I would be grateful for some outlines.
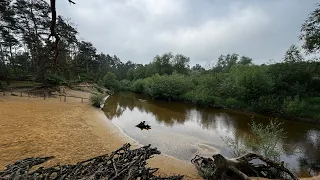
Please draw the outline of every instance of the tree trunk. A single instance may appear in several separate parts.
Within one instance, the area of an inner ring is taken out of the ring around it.
[[[88,61],[86,61],[86,69],[88,75],[89,73],[89,68]]]
[[[197,156],[191,161],[196,167],[202,176],[207,179],[220,180],[231,180],[235,179],[244,180],[250,180],[249,176],[250,177],[259,177],[273,179],[279,179],[298,180],[296,176],[290,171],[284,167],[283,163],[278,163],[271,160],[260,155],[252,153],[249,153],[243,156],[233,159],[228,159],[220,154],[213,155],[212,158],[206,158]],[[253,160],[258,160],[264,163],[258,164],[252,163]]]
[[[10,62],[14,72],[15,77],[17,75],[16,70],[16,68],[13,55],[12,49],[12,45],[9,46],[10,54]]]
[[[1,69],[0,73],[2,72],[3,79],[5,80],[7,85],[10,85],[8,78],[8,73],[5,62],[3,50],[1,44],[0,45],[0,56],[1,54],[0,59],[1,57],[0,66],[0,71]]]

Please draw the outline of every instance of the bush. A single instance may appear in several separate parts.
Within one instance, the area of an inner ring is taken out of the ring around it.
[[[265,125],[261,124],[256,124],[254,120],[253,120],[250,125],[252,136],[245,136],[241,142],[238,138],[233,139],[226,137],[221,137],[224,142],[226,147],[233,152],[234,156],[240,156],[245,154],[251,151],[277,161],[279,160],[281,152],[279,145],[279,140],[285,139],[285,133],[282,127],[283,123],[275,120],[270,120],[269,124]]]
[[[256,112],[266,113],[281,112],[281,108],[278,108],[282,106],[282,101],[281,103],[280,98],[274,95],[270,95],[268,96],[262,96],[252,102],[252,110]]]
[[[57,74],[47,74],[45,78],[48,83],[54,85],[60,85],[67,84],[64,78],[61,76]]]
[[[139,79],[135,81],[131,84],[130,90],[137,93],[142,93],[144,90],[144,80],[140,79]]]
[[[96,107],[101,107],[99,106],[103,103],[104,95],[101,93],[95,92],[97,93],[92,93],[90,97],[91,104]]]
[[[209,90],[206,88],[202,86],[197,86],[195,89],[186,93],[182,96],[183,99],[189,102],[200,105],[201,106],[214,106],[215,99],[213,98],[215,97],[210,96]]]
[[[234,98],[229,97],[229,98],[226,99],[226,106],[232,108],[237,108],[238,106],[238,101]]]
[[[304,116],[318,120],[320,120],[320,97],[309,97],[311,98],[307,98],[303,100],[305,103],[305,107],[304,107],[305,112]]]
[[[305,101],[301,101],[297,95],[295,98],[286,98],[284,101],[284,113],[287,114],[299,116],[301,117],[302,116],[305,114],[306,105]]]
[[[230,73],[229,72],[231,84],[233,87],[228,87],[236,91],[234,92],[236,93],[232,95],[239,97],[236,99],[240,99],[246,101],[255,100],[264,95],[268,95],[272,90],[273,83],[271,78],[270,78],[266,72],[267,69],[263,67],[247,65],[238,65],[233,67],[232,66]]]
[[[125,80],[121,80],[120,83],[120,89],[125,91],[129,91],[131,86],[131,82],[129,80],[123,79]]]
[[[101,87],[95,84],[94,87],[99,93],[104,93],[104,89]]]
[[[169,75],[165,75],[161,76],[158,74],[152,76],[152,77],[145,79],[144,87],[144,91],[153,98],[159,98],[169,100],[181,99],[181,96],[185,93],[191,90],[192,86],[193,86],[192,83],[191,79],[186,76],[173,73],[175,74]]]
[[[256,124],[253,120],[250,126],[251,128],[251,132],[253,133],[254,137],[249,137],[247,146],[251,148],[251,150],[255,151],[260,154],[268,158],[278,161],[280,157],[281,151],[280,147],[278,146],[279,140],[285,139],[286,138],[285,134],[286,134],[281,126],[284,124],[275,120],[270,120],[269,124],[265,125],[261,124]]]
[[[103,82],[105,87],[113,91],[118,91],[120,88],[120,82],[116,79],[116,75],[114,73],[110,72],[108,72],[103,78]]]

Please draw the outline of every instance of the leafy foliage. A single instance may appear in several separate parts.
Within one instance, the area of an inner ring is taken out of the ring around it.
[[[303,59],[302,55],[300,51],[297,46],[293,45],[291,45],[287,51],[286,51],[284,59],[284,62],[301,62]]]
[[[303,47],[307,52],[312,53],[319,52],[320,48],[320,25],[319,27],[320,19],[320,4],[317,4],[316,8],[309,16],[303,24],[301,30],[302,34],[300,35],[300,39],[304,41]]]
[[[66,80],[64,79],[65,78],[57,74],[48,74],[46,77],[47,82],[54,85],[61,85],[66,84]]]
[[[253,121],[250,125],[252,135],[246,136],[242,142],[239,138],[233,139],[226,137],[221,137],[224,142],[226,147],[232,152],[234,156],[241,156],[249,152],[253,152],[264,156],[265,157],[278,161],[280,157],[281,151],[278,145],[279,140],[285,139],[285,133],[282,127],[283,123],[276,120],[272,120],[266,125],[258,124]],[[233,136],[236,137],[238,136]]]
[[[276,160],[279,160],[281,152],[281,149],[279,149],[278,143],[283,139],[285,138],[285,134],[284,129],[280,127],[284,124],[282,122],[278,122],[276,121],[270,120],[269,124],[265,125],[261,124],[256,124],[255,121],[252,121],[251,126],[251,133],[252,131],[254,137],[246,139],[249,141],[247,143],[250,148],[254,151],[268,158]]]
[[[171,100],[180,99],[183,94],[187,92],[191,89],[191,80],[186,76],[178,74],[174,74],[169,76],[168,75],[164,75],[162,76],[158,74],[156,74],[151,77],[147,79],[146,80],[144,84],[144,92],[145,92],[152,97],[156,99],[158,98],[162,98],[167,100]]]
[[[110,89],[111,90],[115,91],[119,90],[120,86],[120,82],[116,79],[116,75],[114,73],[110,72],[108,72],[103,78],[104,85],[105,87]]]
[[[103,102],[104,95],[102,93],[96,92],[94,93],[92,93],[90,97],[90,101],[92,105],[96,107],[100,107],[100,106]]]
[[[144,81],[146,80],[138,79],[134,81],[131,85],[130,90],[137,93],[142,93],[144,90]]]
[[[54,62],[52,49],[53,43],[47,39],[50,33],[51,12],[49,4],[43,0],[36,1],[32,0],[4,0],[0,4],[0,80],[9,84],[9,80],[33,80],[46,84],[48,83],[58,85],[74,82],[90,82],[105,86],[112,91],[127,90],[147,94],[153,98],[171,100],[180,100],[204,106],[231,108],[268,114],[275,114],[284,116],[309,118],[319,120],[320,114],[319,105],[313,101],[320,97],[320,63],[314,60],[306,61],[297,46],[292,45],[284,56],[284,62],[267,65],[254,65],[252,58],[234,53],[222,55],[217,59],[214,67],[207,69],[198,64],[190,68],[190,58],[182,54],[174,54],[170,52],[155,56],[149,64],[137,64],[131,61],[122,61],[115,55],[99,53],[91,42],[78,39],[78,33],[72,22],[61,16],[57,16],[56,30],[60,37],[59,52],[56,62]],[[302,26],[301,33],[301,38],[304,42],[303,48],[310,52],[318,52],[320,48],[319,3]]]

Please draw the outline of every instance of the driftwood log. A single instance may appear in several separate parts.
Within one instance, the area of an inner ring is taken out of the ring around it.
[[[143,180],[148,179],[158,180],[162,179],[171,180],[178,180],[184,178],[181,176],[160,177],[153,174],[159,169],[146,167],[146,160],[153,157],[152,156],[161,153],[155,148],[151,148],[151,145],[145,146],[134,150],[130,150],[130,144],[126,144],[109,155],[104,155],[92,158],[78,163],[74,165],[58,165],[51,167],[45,167],[31,168],[41,164],[55,157],[29,158],[17,161],[13,164],[7,165],[5,170],[0,171],[0,180],[35,180],[60,179],[58,180],[67,179],[106,179],[115,180],[122,179],[126,180],[139,179]]]
[[[235,180],[233,179],[242,180],[251,180],[250,176],[251,177],[259,177],[271,179],[297,180],[298,180],[296,176],[290,171],[285,167],[283,163],[278,163],[274,161],[257,154],[249,153],[244,156],[232,159],[228,159],[220,154],[213,155],[212,158],[207,158],[199,156],[196,156],[191,162],[195,165],[198,170],[200,175],[206,179],[219,180]]]
[[[152,127],[144,122],[146,121],[143,121],[141,122],[137,125],[135,126],[142,130],[147,129],[145,130],[150,130],[151,128]]]

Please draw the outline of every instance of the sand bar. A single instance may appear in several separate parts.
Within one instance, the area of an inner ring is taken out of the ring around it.
[[[0,161],[0,169],[3,169],[5,165],[19,159],[38,156],[55,156],[56,158],[47,163],[48,165],[71,163],[75,163],[98,155],[110,153],[124,144],[128,142],[132,144],[134,148],[140,146],[125,135],[106,118],[101,110],[91,107],[89,103],[81,103],[81,100],[77,99],[68,98],[66,102],[62,102],[58,99],[49,99],[21,97],[7,96],[0,95],[0,152],[1,156]],[[150,166],[160,168],[158,174],[165,175],[184,174],[186,179],[201,179],[197,174],[196,170],[192,164],[187,162],[163,155],[159,155],[148,161]],[[80,92],[76,95],[87,97],[88,94]]]

